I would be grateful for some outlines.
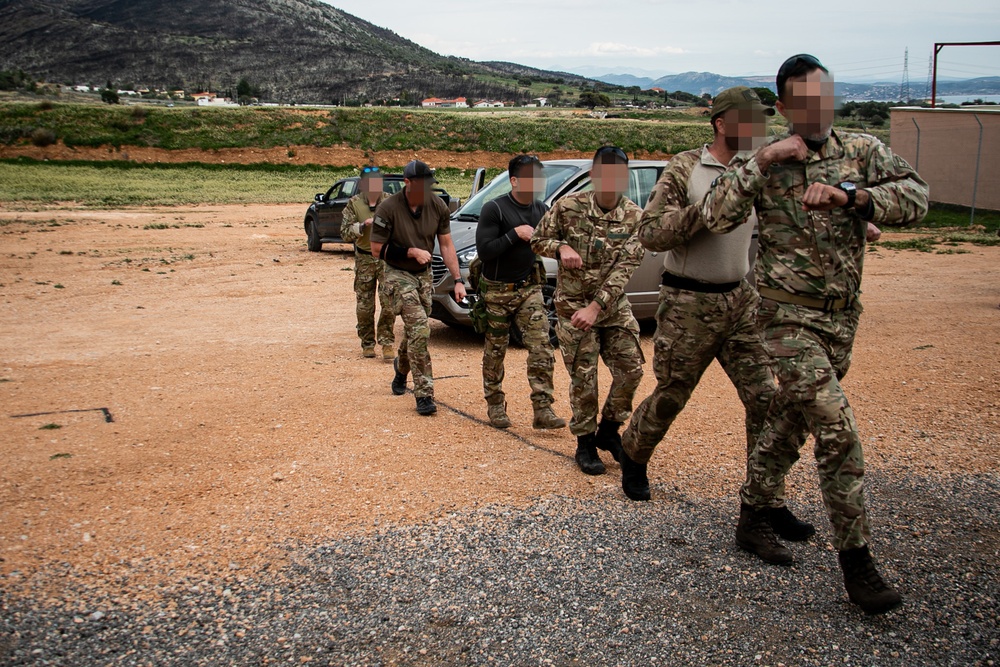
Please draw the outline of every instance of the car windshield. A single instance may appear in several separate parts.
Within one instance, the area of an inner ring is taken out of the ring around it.
[[[488,202],[512,191],[510,181],[506,170],[495,178],[483,189],[477,193],[459,210],[457,218],[461,220],[478,220],[482,207]],[[541,172],[545,180],[545,191],[539,198],[546,201],[550,196],[578,171],[578,167],[570,165],[556,165],[546,164]]]

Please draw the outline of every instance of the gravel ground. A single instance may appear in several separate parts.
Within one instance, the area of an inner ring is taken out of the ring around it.
[[[847,601],[819,502],[813,494],[798,501],[799,514],[821,526],[817,539],[792,547],[798,560],[793,568],[771,567],[740,551],[731,539],[737,510],[733,498],[702,500],[654,485],[655,502],[638,504],[606,492],[593,499],[549,498],[521,511],[496,505],[447,515],[428,523],[387,527],[320,545],[288,544],[291,566],[247,574],[238,569],[203,580],[166,581],[157,591],[128,589],[115,596],[67,572],[48,572],[49,583],[62,582],[62,600],[4,597],[0,637],[0,662],[13,665],[151,664],[166,665],[301,663],[348,665],[652,665],[994,665],[1000,655],[1000,578],[996,569],[1000,547],[1000,479],[996,475],[925,477],[872,473],[868,475],[869,503],[875,526],[875,547],[884,574],[906,597],[904,609],[879,617],[866,617]]]

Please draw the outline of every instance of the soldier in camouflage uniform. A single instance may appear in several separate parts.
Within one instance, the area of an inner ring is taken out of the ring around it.
[[[555,305],[558,318],[557,335],[564,362],[571,379],[570,400],[573,414],[569,429],[577,438],[576,462],[584,473],[595,475],[606,471],[595,449],[609,450],[617,461],[621,453],[621,440],[618,430],[631,412],[633,398],[642,377],[643,356],[639,343],[639,328],[623,290],[643,258],[643,250],[634,233],[643,210],[624,196],[628,186],[628,158],[620,148],[606,145],[596,152],[591,172],[594,190],[566,196],[555,203],[536,228],[530,245],[537,254],[559,259]],[[612,374],[612,383],[598,423],[598,357],[603,359]]]
[[[724,234],[745,223],[751,208],[756,209],[760,228],[756,278],[762,302],[757,318],[770,356],[778,387],[762,432],[748,462],[747,479],[741,490],[741,512],[736,534],[737,543],[770,563],[791,564],[792,553],[774,537],[766,512],[797,456],[804,432],[814,435],[821,489],[850,600],[872,615],[898,607],[903,599],[880,577],[867,546],[870,536],[863,495],[863,456],[855,418],[840,382],[850,366],[853,341],[862,308],[858,299],[869,220],[898,226],[918,220],[927,212],[928,187],[909,165],[872,136],[832,132],[834,101],[832,76],[814,57],[802,54],[788,59],[777,72],[778,110],[789,120],[790,134],[776,137],[751,157],[737,158],[715,183],[705,201],[705,224],[710,230]]]
[[[502,384],[511,323],[515,323],[521,333],[523,342],[528,351],[527,372],[534,411],[533,429],[552,429],[565,427],[566,423],[552,411],[554,354],[549,339],[549,323],[541,286],[535,275],[536,257],[529,244],[533,231],[548,208],[535,197],[544,184],[541,172],[543,167],[536,155],[518,155],[510,161],[508,169],[512,192],[484,204],[477,227],[476,238],[478,257],[482,264],[481,280],[475,287],[486,304],[487,316],[482,368],[484,391],[490,423],[497,428],[510,427]]]
[[[384,262],[371,254],[371,227],[377,205],[389,195],[383,191],[382,175],[378,167],[369,166],[362,169],[358,193],[349,199],[344,209],[341,227],[341,238],[345,241],[354,243],[355,253],[354,288],[356,299],[357,332],[361,341],[364,357],[375,357],[376,340],[381,347],[383,360],[390,363],[394,357],[394,318],[391,307],[382,289]],[[375,306],[376,292],[381,306],[376,329],[375,322]]]
[[[404,188],[378,205],[373,223],[371,239],[373,254],[385,260],[384,288],[394,314],[403,317],[404,337],[394,361],[395,374],[390,386],[394,396],[406,393],[407,376],[412,369],[417,413],[428,417],[436,413],[431,360],[428,348],[430,329],[428,321],[432,303],[431,291],[432,281],[430,266],[436,238],[444,262],[454,282],[454,297],[458,303],[465,298],[466,292],[450,230],[450,213],[446,205],[432,190],[433,172],[423,161],[413,160],[404,167]]]
[[[681,153],[672,159],[653,190],[636,235],[647,250],[665,253],[652,366],[658,382],[652,394],[637,407],[623,436],[622,481],[623,492],[632,500],[648,500],[650,496],[646,467],[652,453],[687,402],[707,367],[716,358],[731,380],[745,408],[747,457],[757,439],[776,388],[768,366],[769,360],[754,322],[759,296],[745,278],[750,270],[750,247],[756,219],[751,209],[747,223],[724,235],[714,234],[703,227],[702,202],[711,184],[737,154],[751,152],[765,137],[767,116],[774,114],[773,108],[763,106],[755,92],[745,86],[721,91],[712,105],[713,144]],[[785,506],[781,488],[772,499],[771,522],[777,532],[788,539],[804,540],[816,532],[812,526],[796,519]]]

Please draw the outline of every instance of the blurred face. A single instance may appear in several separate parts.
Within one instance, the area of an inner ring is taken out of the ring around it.
[[[383,189],[383,178],[379,175],[372,176],[366,176],[362,178],[361,185],[361,190],[366,194],[380,194]]]
[[[598,161],[593,164],[592,171],[592,179],[595,192],[603,195],[619,197],[627,192],[629,183],[629,170],[627,164],[616,162],[604,162]]]
[[[733,151],[753,151],[761,145],[766,137],[766,124],[767,116],[757,110],[743,109],[731,109],[723,114],[721,118],[716,120],[717,127],[724,136],[727,147]]]
[[[431,192],[432,183],[430,178],[419,178],[415,179],[404,179],[404,184],[407,190],[407,199],[410,204],[416,206],[421,206],[426,202]]]
[[[542,175],[542,169],[537,165],[523,166],[519,168],[518,175],[511,178],[512,191],[523,198],[538,199],[544,190],[545,180]]]
[[[835,108],[834,83],[832,76],[818,69],[805,75],[788,79],[785,85],[785,93],[776,105],[777,110],[788,119],[793,133],[811,141],[823,141],[829,136],[833,124]]]

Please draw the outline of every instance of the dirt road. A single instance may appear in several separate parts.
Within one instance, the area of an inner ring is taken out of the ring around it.
[[[218,206],[132,210],[0,210],[0,567],[10,589],[39,584],[56,567],[95,574],[97,586],[127,579],[135,585],[180,573],[258,567],[282,557],[278,544],[316,541],[393,522],[422,521],[456,509],[493,504],[518,507],[555,495],[583,498],[618,487],[618,466],[599,478],[584,477],[572,465],[574,442],[568,432],[532,432],[523,349],[509,355],[507,387],[514,429],[505,434],[469,417],[485,418],[479,373],[482,341],[470,333],[434,324],[431,347],[441,410],[433,419],[415,415],[412,395],[390,395],[391,366],[362,357],[354,330],[351,257],[342,251],[307,252],[301,226],[302,205],[248,207]],[[1000,470],[1000,248],[966,247],[952,255],[880,250],[867,255],[863,320],[847,385],[860,425],[869,467],[944,476]],[[651,464],[654,497],[676,487],[698,498],[733,496],[742,477],[741,413],[734,391],[717,365],[712,367]],[[806,450],[790,492],[815,497],[814,472]],[[566,375],[557,361],[557,410],[568,416]],[[648,368],[639,396],[648,395],[654,380]],[[643,342],[648,359],[653,355],[648,327]]]

